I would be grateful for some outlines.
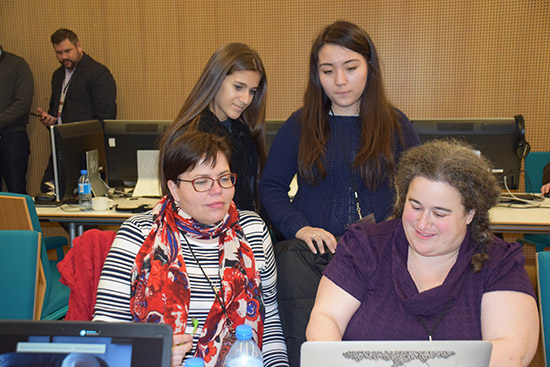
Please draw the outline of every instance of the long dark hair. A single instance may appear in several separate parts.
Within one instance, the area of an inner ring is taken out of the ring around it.
[[[229,43],[216,50],[205,66],[197,82],[191,91],[174,122],[163,136],[167,141],[180,135],[180,130],[197,130],[202,112],[207,109],[219,90],[226,76],[239,71],[257,71],[261,77],[257,90],[251,103],[240,116],[240,120],[248,127],[255,142],[261,170],[264,166],[266,158],[265,135],[265,118],[267,83],[265,69],[257,52],[247,45],[240,43]]]
[[[368,188],[373,190],[382,182],[393,175],[395,163],[393,157],[395,132],[401,133],[398,113],[386,97],[379,62],[375,48],[369,36],[363,29],[352,23],[344,21],[338,21],[323,29],[314,42],[310,54],[309,79],[304,98],[304,104],[301,119],[302,126],[298,156],[298,166],[299,174],[310,184],[315,184],[319,178],[324,178],[326,174],[323,162],[324,150],[330,135],[330,128],[328,122],[328,117],[331,107],[331,102],[322,87],[319,76],[318,63],[318,55],[321,48],[326,44],[341,46],[362,55],[368,63],[368,76],[360,104],[361,134],[359,149],[352,166],[357,169]]]

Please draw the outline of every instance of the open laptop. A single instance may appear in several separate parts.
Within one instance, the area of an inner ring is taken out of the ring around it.
[[[149,367],[153,366],[169,367],[171,363],[172,330],[169,325],[163,324],[141,323],[119,323],[60,321],[0,320],[0,366],[38,366],[45,367],[81,365],[103,367]]]
[[[365,367],[369,366],[384,367],[418,367],[422,366],[439,367],[461,366],[476,367],[488,367],[493,344],[486,341],[429,341],[351,341],[329,342],[306,342],[301,345],[301,367]]]

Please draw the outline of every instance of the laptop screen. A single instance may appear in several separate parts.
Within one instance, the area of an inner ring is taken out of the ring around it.
[[[94,367],[131,367],[170,366],[171,362],[172,330],[168,325],[162,324],[53,321],[0,320],[0,367],[25,366],[60,367],[85,366]]]

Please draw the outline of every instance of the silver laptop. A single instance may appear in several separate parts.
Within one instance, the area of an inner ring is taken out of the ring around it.
[[[141,323],[122,323],[53,321],[0,320],[0,366],[52,366],[137,367],[170,367],[171,361],[172,331],[169,325],[163,324]]]
[[[486,341],[429,341],[352,341],[330,342],[306,342],[301,345],[301,367],[375,367],[448,367],[453,366],[488,367],[493,344]]]

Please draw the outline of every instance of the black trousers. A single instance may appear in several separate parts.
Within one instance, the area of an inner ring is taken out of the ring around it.
[[[0,133],[0,192],[2,177],[6,185],[8,192],[27,194],[26,179],[28,164],[28,159],[30,152],[30,146],[27,133],[26,131],[12,131]]]
[[[311,311],[314,305],[317,289],[324,269],[333,255],[327,250],[324,255],[313,254],[305,242],[298,239],[293,239],[275,243],[275,254],[277,266],[278,281],[277,283],[279,312],[285,338],[290,365],[292,367],[300,367],[300,350],[302,343],[306,340],[305,333]]]

